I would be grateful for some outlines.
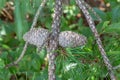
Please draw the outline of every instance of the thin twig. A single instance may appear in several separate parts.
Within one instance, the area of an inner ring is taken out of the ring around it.
[[[102,20],[99,16],[93,9],[90,5],[83,1],[83,2],[86,7],[87,9],[88,7],[88,10],[92,11],[95,16],[96,16],[101,23]]]
[[[31,29],[30,30],[35,27],[36,24],[39,16],[40,14],[40,12],[45,5],[47,1],[48,0],[43,0],[43,1],[40,5],[34,17],[33,22],[31,26]],[[13,66],[18,64],[23,57],[26,51],[28,44],[28,42],[26,42],[22,51],[22,52],[17,60],[7,65],[6,64],[6,68]]]
[[[96,39],[96,41],[98,45],[99,50],[100,50],[102,56],[105,64],[108,70],[111,80],[116,80],[116,77],[115,77],[112,65],[111,65],[109,60],[107,56],[106,57],[106,53],[102,45],[102,43],[98,33],[95,27],[95,25],[92,18],[89,13],[85,6],[84,7],[84,3],[83,0],[76,0],[76,4],[77,4],[84,14],[91,29]]]
[[[114,70],[118,69],[119,67],[120,69],[120,65],[113,67]]]
[[[50,40],[48,42],[47,50],[49,62],[48,69],[48,80],[56,80],[55,73],[55,62],[56,54],[58,53],[56,53],[58,46],[58,38],[60,30],[60,21],[61,23],[60,19],[62,14],[62,0],[54,0],[56,1],[55,4],[55,8],[53,21],[52,26],[52,31],[50,36]]]
[[[48,0],[43,0],[43,1],[40,5],[34,17],[32,25],[31,26],[31,30],[34,26],[35,27],[36,24],[39,16],[40,14],[40,12],[45,5],[47,1]]]
[[[23,57],[26,51],[28,44],[27,42],[26,42],[23,49],[21,54],[17,60],[7,65],[6,64],[6,68],[8,68],[12,66],[19,64],[18,63]]]

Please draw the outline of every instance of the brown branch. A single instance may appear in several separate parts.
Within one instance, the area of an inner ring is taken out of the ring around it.
[[[76,0],[76,4],[77,4],[84,14],[91,29],[96,39],[96,41],[98,45],[98,47],[100,51],[103,58],[105,64],[108,70],[111,80],[116,80],[116,77],[115,77],[112,65],[111,65],[109,60],[107,56],[106,57],[106,53],[102,45],[102,43],[100,39],[99,35],[95,27],[95,25],[92,18],[89,13],[85,6],[84,5],[83,6],[84,2],[83,0]]]
[[[49,62],[48,69],[48,80],[56,80],[55,73],[55,62],[56,54],[58,53],[56,53],[58,45],[58,38],[60,30],[60,21],[61,23],[60,19],[62,14],[62,0],[54,0],[56,1],[55,4],[55,8],[53,20],[52,27],[52,31],[50,37],[50,41],[49,39],[47,48],[48,56],[49,61],[48,59]]]
[[[47,1],[48,0],[43,0],[43,1],[40,5],[34,17],[33,22],[31,26],[31,29],[30,30],[35,27],[36,24],[39,16],[40,14],[40,12],[45,5]],[[22,51],[22,52],[17,60],[7,65],[6,64],[6,68],[13,66],[18,64],[23,57],[26,51],[28,44],[28,42],[26,42]]]

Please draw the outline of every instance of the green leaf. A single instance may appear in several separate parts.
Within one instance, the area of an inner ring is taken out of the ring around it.
[[[108,26],[105,30],[105,32],[112,33],[112,32],[120,34],[120,21],[119,23],[115,23]]]
[[[4,60],[3,61],[0,57],[0,70],[3,69],[5,67]],[[1,72],[2,71],[0,71],[0,72]]]
[[[112,21],[113,23],[120,22],[120,13],[119,15],[120,11],[120,6],[116,6],[116,7],[112,9]]]
[[[15,26],[15,31],[17,35],[17,37],[20,41],[22,38],[23,34],[27,31],[29,27],[28,28],[28,24],[25,17],[26,17],[26,11],[25,13],[26,7],[24,6],[28,4],[26,3],[23,2],[23,3],[19,0],[15,0],[15,9],[14,13],[15,17],[15,22],[16,28]]]
[[[5,6],[6,0],[0,0],[0,11],[1,13],[1,9]]]
[[[15,7],[16,5],[15,11],[15,15],[16,27],[16,31],[18,39],[22,39],[23,28],[22,19],[20,8],[20,1],[19,0],[15,0]]]
[[[104,19],[104,22],[107,18],[107,17],[106,13],[102,11],[97,8],[94,8],[95,12],[100,16],[100,19],[101,17],[103,21]]]

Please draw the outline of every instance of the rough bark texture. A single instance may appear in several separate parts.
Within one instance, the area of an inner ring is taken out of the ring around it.
[[[113,70],[113,69],[112,65],[111,65],[109,60],[106,55],[106,53],[102,45],[102,43],[100,39],[99,35],[95,27],[95,25],[92,19],[92,18],[89,13],[85,6],[84,5],[83,6],[84,2],[83,0],[76,0],[76,4],[77,4],[84,14],[86,18],[93,33],[96,39],[96,41],[98,45],[98,47],[100,51],[103,58],[105,64],[107,68],[110,75],[111,80],[116,80]]]
[[[56,80],[55,75],[55,56],[58,44],[58,38],[60,30],[60,18],[62,14],[62,0],[55,0],[55,10],[53,20],[52,27],[52,31],[50,37],[50,39],[48,43],[47,51],[49,55],[48,54],[49,58],[48,56],[49,63],[48,68],[48,80]]]

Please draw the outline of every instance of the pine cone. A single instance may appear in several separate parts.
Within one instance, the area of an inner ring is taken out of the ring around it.
[[[40,28],[34,28],[32,29],[26,33],[24,34],[23,38],[25,41],[38,47],[42,47],[43,43],[47,40],[48,37],[50,32],[46,29]]]
[[[87,41],[85,36],[77,34],[77,33],[70,31],[63,31],[65,32],[61,32],[59,35],[59,45],[63,47],[75,47],[85,45],[86,41]]]
[[[87,41],[85,36],[81,35],[71,31],[64,31],[60,33],[59,36],[59,45],[62,47],[75,47],[85,45],[86,41]],[[33,28],[33,29],[29,31],[26,33],[25,34],[23,37],[23,38],[25,41],[38,47],[42,47],[44,43],[45,46],[44,42],[48,39],[50,33],[47,29],[39,28]]]

